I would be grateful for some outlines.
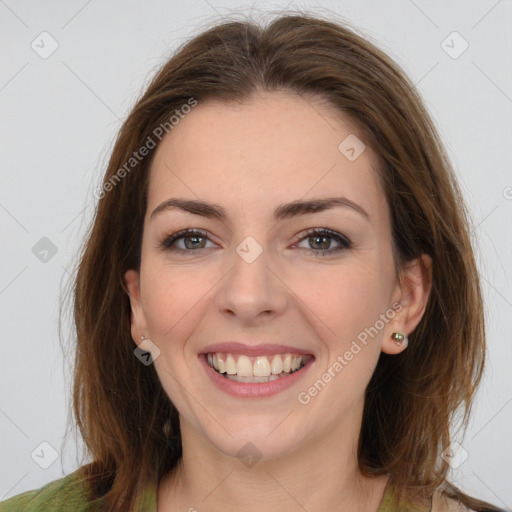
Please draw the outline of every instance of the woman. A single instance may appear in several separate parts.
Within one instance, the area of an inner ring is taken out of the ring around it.
[[[101,189],[95,218],[79,261],[74,291],[74,310],[77,339],[73,410],[92,461],[60,480],[5,501],[0,510],[60,510],[157,511],[306,510],[389,511],[500,510],[462,493],[446,479],[455,447],[449,430],[456,413],[461,413],[464,427],[484,367],[485,341],[482,299],[463,200],[441,142],[416,90],[395,62],[348,28],[307,14],[278,17],[264,29],[252,23],[226,22],[195,37],[162,67],[121,128]]]

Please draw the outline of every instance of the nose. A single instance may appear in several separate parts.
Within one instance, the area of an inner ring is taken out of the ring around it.
[[[215,298],[216,305],[221,313],[237,319],[240,323],[246,325],[257,324],[266,318],[272,318],[283,314],[288,304],[288,289],[281,276],[271,267],[274,266],[264,250],[255,259],[248,257],[241,244],[233,256],[233,266],[224,277],[221,282]],[[253,244],[248,254],[255,249]]]

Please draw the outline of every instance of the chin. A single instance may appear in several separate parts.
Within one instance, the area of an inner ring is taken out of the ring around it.
[[[278,439],[270,440],[263,435],[259,437],[255,436],[251,437],[249,433],[247,437],[234,438],[219,440],[211,439],[212,444],[221,452],[231,457],[239,459],[245,466],[250,467],[258,462],[271,461],[283,458],[292,453],[298,449],[298,445],[289,440],[285,443],[283,439]]]
[[[288,423],[285,428],[279,428],[280,424],[286,416],[286,414],[280,417],[274,415],[267,418],[259,418],[257,426],[245,416],[237,421],[226,421],[228,433],[220,427],[205,431],[204,434],[208,442],[219,451],[226,455],[240,459],[243,463],[247,458],[253,461],[274,460],[282,458],[298,450],[305,442],[303,435],[298,438],[294,435],[294,431]]]

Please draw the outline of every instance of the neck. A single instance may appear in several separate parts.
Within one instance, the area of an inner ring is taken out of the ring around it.
[[[245,464],[239,459],[228,456],[214,448],[193,430],[185,429],[183,440],[183,456],[178,465],[161,480],[158,492],[158,510],[166,512],[177,510],[202,510],[210,512],[226,512],[243,510],[249,512],[261,511],[263,501],[266,508],[284,511],[299,511],[318,512],[332,509],[335,502],[339,511],[377,511],[382,500],[388,478],[386,474],[376,477],[364,477],[359,470],[357,462],[357,442],[348,443],[347,439],[357,440],[357,436],[328,436],[318,439],[283,457],[271,460],[263,459]]]

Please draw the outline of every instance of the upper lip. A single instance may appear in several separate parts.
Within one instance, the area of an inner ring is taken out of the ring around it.
[[[228,353],[241,354],[249,356],[284,354],[288,353],[306,355],[313,355],[309,350],[278,344],[269,344],[269,343],[253,345],[246,344],[239,342],[233,341],[231,342],[223,342],[210,345],[203,348],[200,353],[208,354],[209,353]]]

